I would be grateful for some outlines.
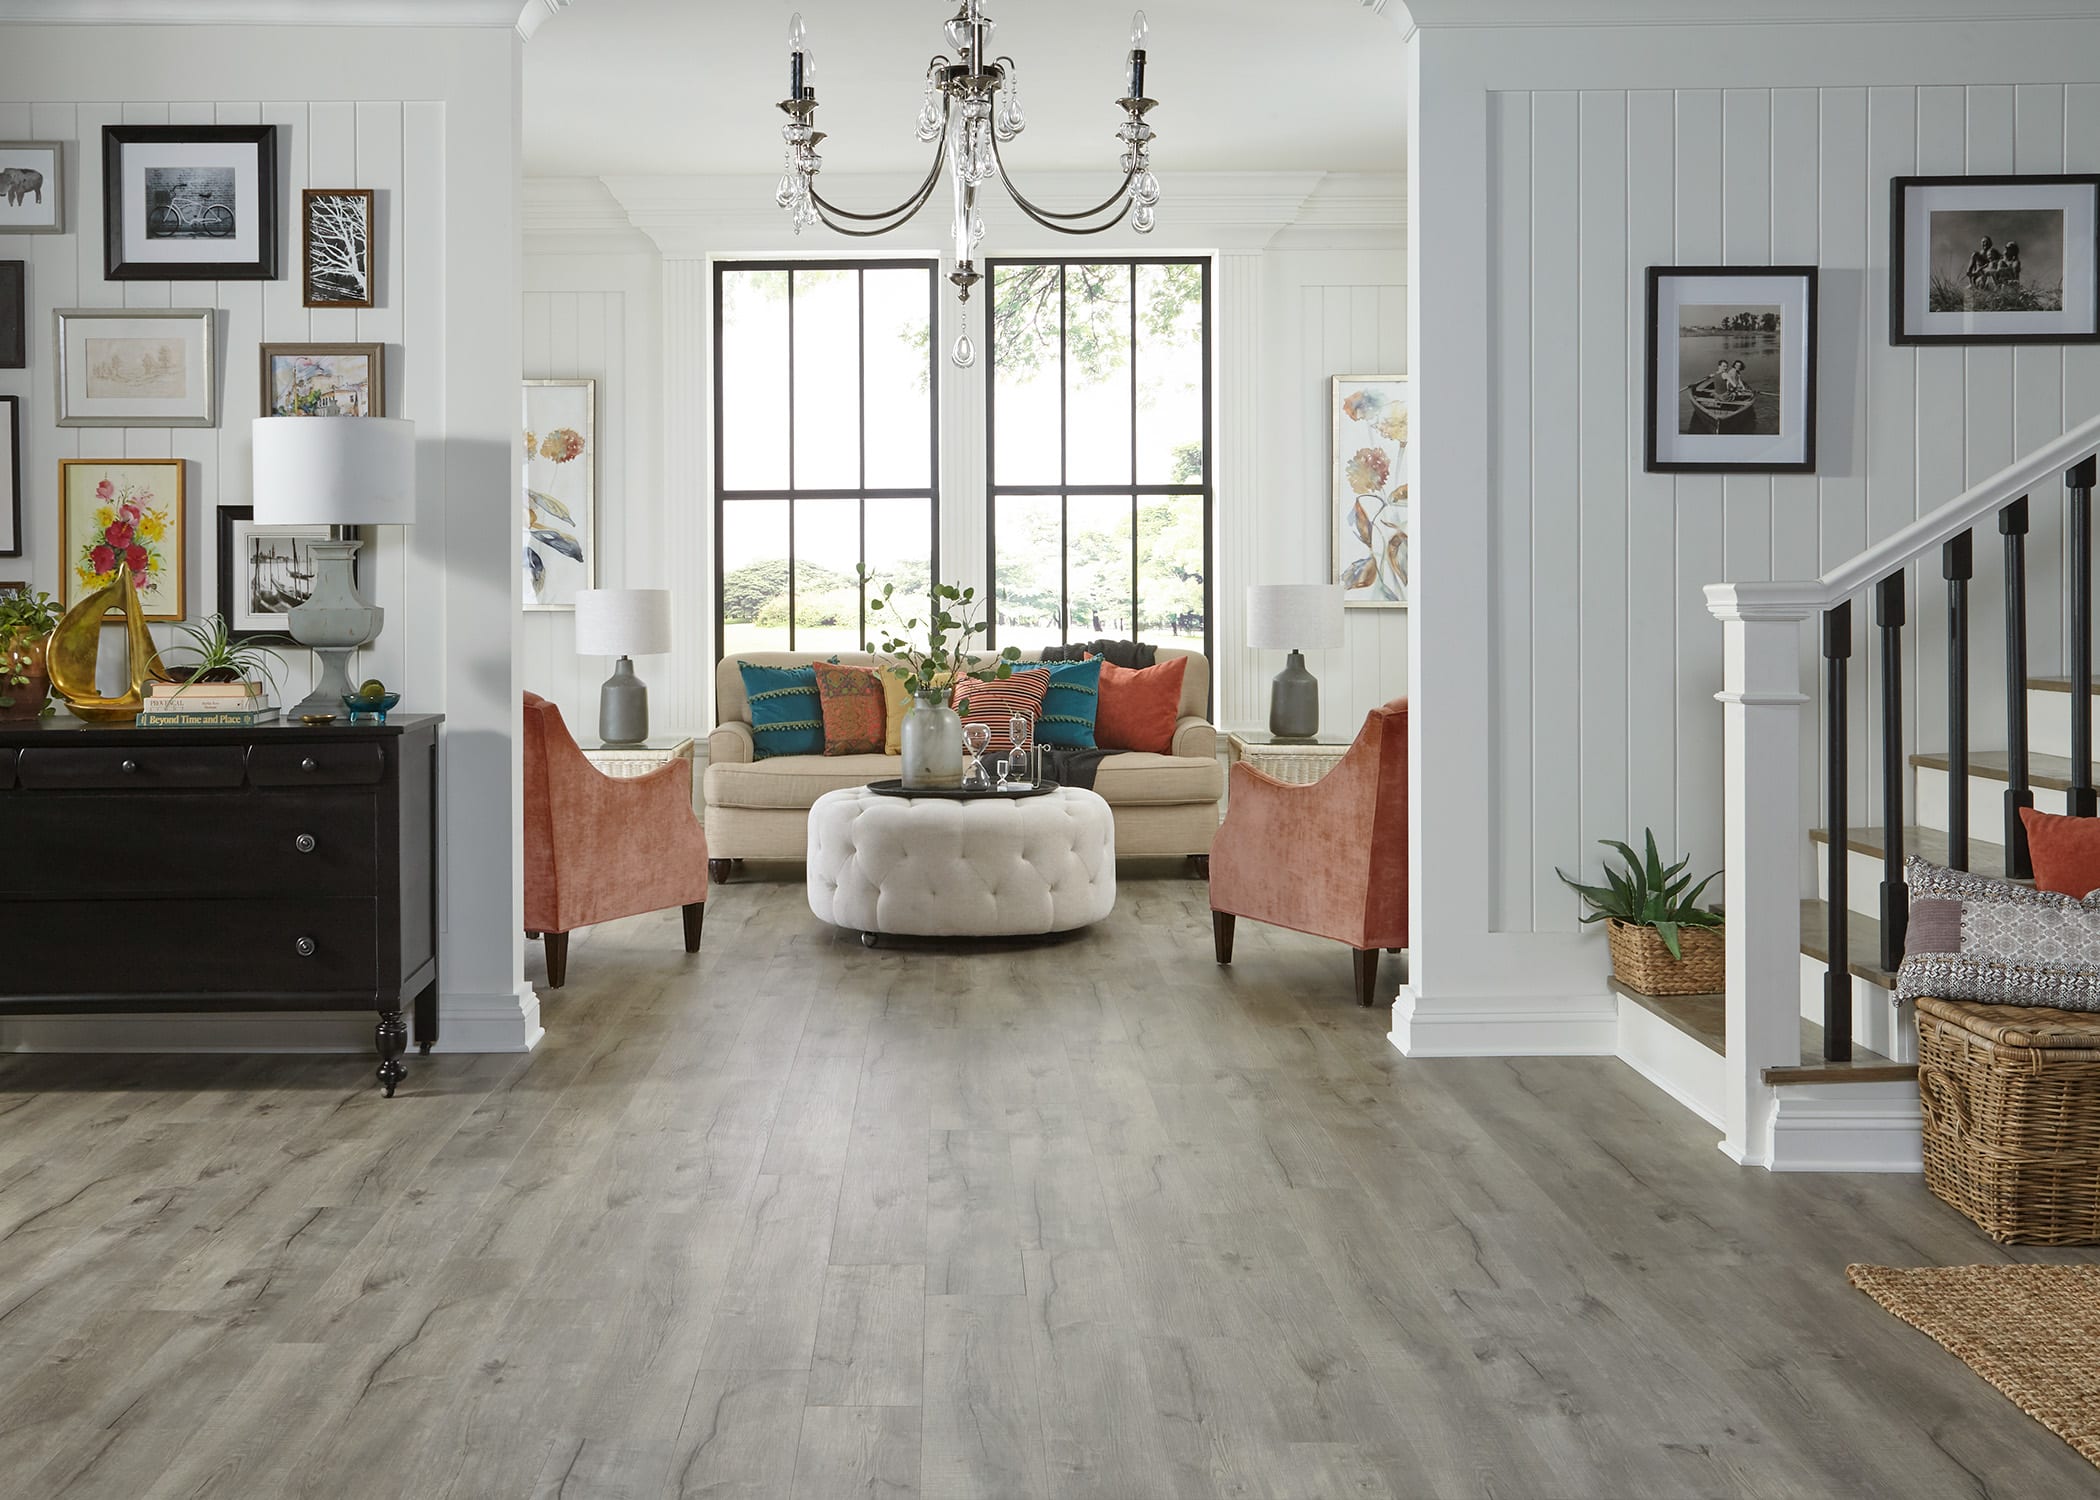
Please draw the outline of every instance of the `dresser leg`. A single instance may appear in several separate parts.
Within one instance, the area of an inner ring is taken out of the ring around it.
[[[414,1004],[414,1038],[421,1054],[428,1056],[439,1034],[437,987],[434,981],[416,996]]]
[[[381,1012],[375,1031],[375,1039],[380,1058],[377,1076],[387,1098],[394,1097],[397,1084],[408,1074],[406,1068],[399,1060],[407,1048],[408,1028],[399,1009]]]

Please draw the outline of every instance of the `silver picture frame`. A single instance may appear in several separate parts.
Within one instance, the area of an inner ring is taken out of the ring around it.
[[[66,427],[128,427],[209,428],[217,425],[216,309],[208,308],[108,308],[62,308],[54,311],[57,426]],[[93,360],[90,328],[105,324],[104,338],[113,346],[106,363]],[[180,350],[179,372],[168,357],[173,350]],[[171,325],[166,336],[149,331],[163,324]]]
[[[59,234],[65,232],[64,141],[0,141],[0,234]],[[24,173],[38,179],[33,182]]]

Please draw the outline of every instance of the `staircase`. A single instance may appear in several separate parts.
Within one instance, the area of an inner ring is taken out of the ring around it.
[[[1621,994],[1621,1056],[1723,1130],[1722,1149],[1738,1162],[1780,1170],[1918,1170],[1919,1134],[1913,1016],[1893,995],[1909,902],[1901,870],[1905,854],[2013,880],[2031,876],[2018,808],[2093,815],[2092,506],[2100,416],[2005,468],[1816,581],[1710,585],[1706,600],[1724,629],[1725,873],[1728,946],[1726,996],[1656,1003]],[[2043,506],[2061,506],[2067,523],[2063,583],[2068,676],[2035,676],[2028,671],[2026,538]],[[1906,651],[1946,676],[1945,724],[1920,722],[1917,736],[1945,748],[1909,754],[1903,738]],[[1863,745],[1851,744],[1855,604],[1866,628],[1874,689]],[[1922,643],[1906,618],[1906,600],[1945,590],[1945,634]],[[2003,578],[2003,620],[1971,620],[1968,588],[1985,566]],[[2003,701],[1971,700],[1972,653],[2003,653]],[[1812,895],[1802,881],[1803,807],[1820,808],[1808,835],[1816,872]],[[1849,793],[1863,767],[1873,768],[1877,806],[1854,811]],[[1819,665],[1803,671],[1803,627],[1813,625]],[[1803,761],[1821,766],[1813,802],[1804,800]],[[1808,760],[1805,734],[1821,752]]]

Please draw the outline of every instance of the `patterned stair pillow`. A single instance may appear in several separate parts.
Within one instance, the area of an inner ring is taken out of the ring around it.
[[[813,666],[822,719],[824,756],[835,756],[883,753],[888,716],[883,684],[875,671],[865,668],[819,662]]]
[[[825,748],[823,719],[817,690],[814,664],[783,668],[756,665],[740,661],[738,665],[749,704],[756,759],[793,755],[820,755]]]
[[[991,736],[986,753],[1005,753],[1013,748],[1010,721],[1013,711],[1023,711],[1040,724],[1050,679],[1048,672],[1039,668],[1015,672],[1008,680],[984,682],[968,678],[957,684],[953,693],[953,705],[966,723],[981,722],[987,725]]]
[[[1911,855],[1904,866],[1910,901],[1905,954],[1898,975],[1899,999],[1927,997],[2100,1012],[2100,897],[2085,899],[1943,868]]]

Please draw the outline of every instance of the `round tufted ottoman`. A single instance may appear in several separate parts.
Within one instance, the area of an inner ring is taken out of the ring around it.
[[[826,922],[861,931],[870,942],[878,934],[967,937],[1042,934],[1079,928],[1108,916],[1115,899],[1113,818],[1107,802],[1091,791],[1066,788],[1035,798],[962,801],[881,796],[861,787],[828,792],[816,801],[808,819],[807,890],[811,911]]]

